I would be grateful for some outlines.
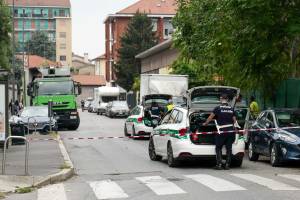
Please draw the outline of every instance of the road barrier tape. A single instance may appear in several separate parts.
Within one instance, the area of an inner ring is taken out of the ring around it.
[[[300,129],[300,126],[297,126],[293,127],[288,127],[276,128],[272,128],[252,129],[235,130],[229,131],[219,131],[221,132],[216,131],[204,132],[200,132],[190,133],[193,134],[202,135],[217,134],[236,133],[240,133],[238,134],[242,135],[249,132],[264,131],[283,130],[296,129]],[[118,139],[130,138],[133,139],[147,139],[151,136],[150,135],[146,135],[144,136],[127,136],[114,137],[110,136],[106,137],[63,137],[60,139],[65,140],[99,140]],[[57,141],[57,139],[53,138],[42,139],[32,138],[27,139],[30,141]],[[169,134],[167,134],[158,134],[161,136],[165,136]]]
[[[223,131],[218,131],[220,132],[216,131],[202,132],[196,132],[192,134],[202,135],[213,134],[218,134],[235,133],[244,134],[250,132],[262,131],[266,131],[283,130],[296,129],[300,129],[300,126],[296,126],[294,127],[290,127],[274,128],[269,128],[253,129],[247,129],[239,130]]]

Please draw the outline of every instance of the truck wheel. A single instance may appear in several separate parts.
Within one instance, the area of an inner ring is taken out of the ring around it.
[[[80,124],[80,121],[77,121],[79,122],[68,127],[69,130],[77,130]]]

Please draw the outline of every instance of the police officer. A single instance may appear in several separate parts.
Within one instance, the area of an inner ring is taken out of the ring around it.
[[[222,132],[224,133],[220,133],[216,134],[215,140],[216,148],[216,159],[217,165],[216,163],[215,169],[220,170],[223,168],[222,161],[222,148],[225,144],[226,150],[226,162],[224,168],[224,169],[228,170],[230,166],[232,153],[232,145],[235,139],[234,124],[237,124],[235,115],[234,114],[234,110],[228,103],[228,97],[226,94],[222,94],[220,98],[221,104],[221,105],[216,107],[203,125],[206,126],[214,119],[216,119],[216,122],[219,129],[218,131]],[[230,131],[228,132],[225,131]]]

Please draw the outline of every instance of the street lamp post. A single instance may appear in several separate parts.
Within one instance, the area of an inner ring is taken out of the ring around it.
[[[12,19],[13,19],[12,22],[12,75],[13,73],[12,80],[12,94],[13,92],[12,99],[14,103],[15,101],[15,18],[14,14],[15,10],[15,0],[13,0]]]

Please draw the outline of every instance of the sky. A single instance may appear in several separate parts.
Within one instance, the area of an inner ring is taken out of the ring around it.
[[[73,52],[82,56],[85,52],[89,54],[89,58],[94,58],[105,53],[105,27],[103,23],[105,19],[108,14],[113,14],[134,3],[138,0],[71,0],[72,8],[72,44]]]

